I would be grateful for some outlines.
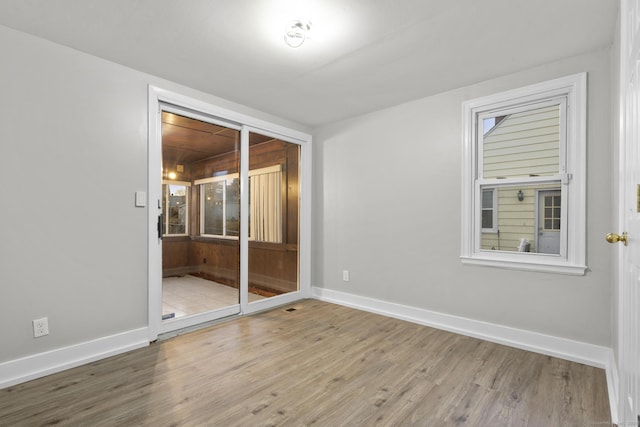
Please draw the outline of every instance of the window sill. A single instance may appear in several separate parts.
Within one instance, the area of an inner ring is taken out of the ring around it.
[[[212,236],[193,236],[192,239],[193,241],[198,242],[214,243],[226,245],[238,245],[239,239],[236,237]]]
[[[297,244],[268,242],[249,240],[249,247],[253,249],[262,249],[274,251],[289,252],[295,252],[299,249]],[[211,236],[194,236],[190,239],[196,242],[211,243],[233,246],[237,246],[239,241],[237,237]]]
[[[519,261],[499,259],[479,256],[468,257],[466,256],[461,256],[461,260],[463,264],[482,266],[493,267],[523,271],[529,271],[581,276],[586,274],[587,266],[571,264],[565,261],[554,262],[550,260],[535,259],[536,262],[528,261]]]
[[[176,234],[172,235],[164,235],[162,236],[163,240],[179,241],[184,240],[190,240],[190,236],[186,234],[178,235],[174,235]]]

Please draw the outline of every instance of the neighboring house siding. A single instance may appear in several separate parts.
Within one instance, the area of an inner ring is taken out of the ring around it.
[[[506,117],[486,133],[483,138],[483,178],[502,178],[555,175],[559,173],[560,121],[560,106],[555,105],[513,114]],[[517,251],[522,237],[531,243],[530,251],[535,252],[538,227],[536,223],[536,216],[538,208],[536,204],[536,190],[557,188],[556,184],[495,187],[498,194],[497,206],[498,212],[498,233],[481,233],[481,249],[511,251]],[[523,191],[524,199],[519,201],[517,195],[518,191]]]
[[[537,175],[544,176],[558,173],[560,139],[559,114],[559,108],[557,105],[513,114],[508,116],[486,134],[483,142],[484,178],[493,178]]]
[[[498,194],[498,227],[499,233],[481,233],[481,249],[492,250],[517,251],[522,238],[526,239],[531,243],[530,252],[537,252],[535,247],[537,232],[536,215],[537,211],[536,198],[536,190],[550,189],[556,189],[558,185],[549,184],[533,186],[497,188]],[[517,195],[520,189],[523,193],[523,201],[519,201]]]

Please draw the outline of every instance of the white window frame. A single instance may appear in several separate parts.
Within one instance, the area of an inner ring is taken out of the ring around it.
[[[583,275],[586,270],[586,127],[587,105],[587,73],[581,73],[463,102],[463,128],[461,261],[466,264],[489,266],[530,271],[539,271],[577,275]],[[492,251],[480,250],[481,228],[481,187],[504,184],[502,179],[482,179],[482,132],[479,132],[483,118],[511,109],[517,109],[559,98],[566,99],[566,114],[561,113],[561,127],[565,142],[561,150],[559,174],[554,176],[528,177],[510,181],[524,184],[560,182],[562,187],[562,213],[566,216],[561,244],[561,255]]]
[[[207,234],[205,232],[205,223],[204,219],[205,213],[205,189],[204,184],[216,182],[227,181],[240,178],[238,173],[219,176],[211,177],[195,180],[194,185],[200,185],[200,225],[199,229],[200,233],[200,237],[211,238],[217,238],[238,240],[238,236],[227,236],[226,210],[226,190],[223,194],[223,235]]]
[[[186,181],[164,180],[163,178],[162,183],[164,185],[180,185],[186,187],[186,195],[185,200],[186,210],[185,233],[175,233],[171,234],[167,232],[163,232],[163,237],[183,237],[189,235],[189,226],[190,202],[190,191],[191,183]],[[164,222],[163,226],[165,231],[169,231],[169,217],[168,210],[170,206],[169,196],[165,197],[164,193],[163,195],[165,205],[165,209],[163,210]]]
[[[492,228],[481,228],[481,233],[487,233],[496,234],[498,231],[498,195],[498,187],[486,187],[481,191],[492,191],[492,209],[491,207],[492,215]],[[482,206],[483,197],[481,192],[480,197],[480,206],[481,210],[480,217],[480,221],[482,224],[482,211],[486,210]]]

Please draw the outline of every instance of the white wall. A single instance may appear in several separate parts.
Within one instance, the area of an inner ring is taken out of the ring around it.
[[[151,84],[297,130],[309,131],[299,125],[185,88],[140,72],[0,26],[0,51],[3,55],[0,70],[0,178],[3,188],[0,214],[0,363],[129,331],[147,326],[147,209],[134,207],[134,191],[147,189],[147,85]],[[32,339],[32,318],[49,317],[50,336]]]
[[[612,220],[609,204],[611,188],[610,50],[604,49],[401,105],[317,129],[314,134],[315,218],[313,285],[333,290],[592,344],[609,347],[611,337],[610,250],[603,237],[609,230]],[[513,271],[486,267],[464,266],[460,263],[461,118],[463,101],[583,71],[588,71],[588,126],[587,275],[578,277],[543,273]],[[351,271],[351,282],[342,282],[342,272],[346,269]]]

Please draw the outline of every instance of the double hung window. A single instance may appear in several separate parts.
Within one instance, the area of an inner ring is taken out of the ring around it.
[[[462,258],[463,262],[512,268],[578,274],[584,274],[585,246],[585,176],[586,74],[580,74],[470,101],[464,103],[464,124]]]

